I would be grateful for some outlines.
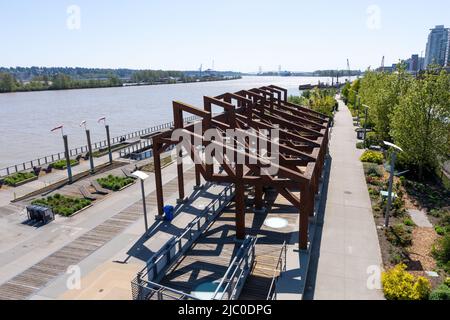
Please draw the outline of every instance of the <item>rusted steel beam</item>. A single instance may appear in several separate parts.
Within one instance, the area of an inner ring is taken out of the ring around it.
[[[244,240],[246,235],[245,226],[245,192],[244,185],[242,182],[238,182],[237,184],[236,182],[235,195],[236,217],[236,238],[239,240]]]
[[[158,216],[161,217],[163,216],[163,206],[164,206],[162,178],[161,173],[160,148],[160,144],[157,137],[156,136],[153,140],[153,153],[154,161],[155,179],[155,183],[157,199],[157,204]]]

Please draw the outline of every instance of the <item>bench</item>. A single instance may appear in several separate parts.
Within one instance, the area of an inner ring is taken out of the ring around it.
[[[136,177],[132,175],[132,171],[129,170],[125,168],[123,168],[121,169],[125,176],[129,178],[136,179],[137,179]]]
[[[90,182],[92,183],[91,184],[98,194],[105,195],[106,195],[110,193],[110,191],[104,188],[95,180],[94,180]]]
[[[85,199],[94,201],[97,200],[97,197],[88,191],[88,190],[85,186],[81,186],[80,188],[79,186],[79,190],[82,195]]]

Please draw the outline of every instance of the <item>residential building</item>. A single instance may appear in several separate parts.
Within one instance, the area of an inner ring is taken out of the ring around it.
[[[450,64],[450,29],[443,26],[445,25],[439,25],[432,29],[429,35],[427,44],[426,48],[425,63],[424,68],[433,63],[438,64],[442,66],[446,66]]]

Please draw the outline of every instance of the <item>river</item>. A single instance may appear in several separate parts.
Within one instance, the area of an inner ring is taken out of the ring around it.
[[[92,141],[99,141],[105,139],[104,127],[96,123],[98,118],[105,116],[110,127],[112,137],[146,128],[172,120],[172,100],[179,100],[202,108],[202,99],[204,95],[212,96],[227,92],[234,92],[239,90],[273,84],[289,89],[289,94],[299,95],[298,86],[302,84],[322,82],[331,82],[331,78],[303,77],[268,77],[248,76],[241,79],[225,81],[148,86],[51,91],[0,94],[0,168],[31,160],[54,153],[63,151],[63,145],[60,133],[51,133],[51,129],[60,124],[64,124],[64,133],[68,135],[70,149],[86,144],[84,131],[79,125],[81,121],[86,120],[92,136]]]

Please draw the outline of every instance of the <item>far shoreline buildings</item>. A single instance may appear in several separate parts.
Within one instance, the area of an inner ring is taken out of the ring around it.
[[[412,73],[416,73],[427,68],[431,64],[437,64],[448,69],[450,68],[450,28],[447,28],[443,25],[438,25],[431,29],[426,45],[425,56],[423,57],[418,54],[413,54],[410,58],[400,61],[406,64],[406,69]],[[392,66],[380,67],[379,70],[383,69],[384,71],[391,72],[396,70],[398,64],[393,64]]]

